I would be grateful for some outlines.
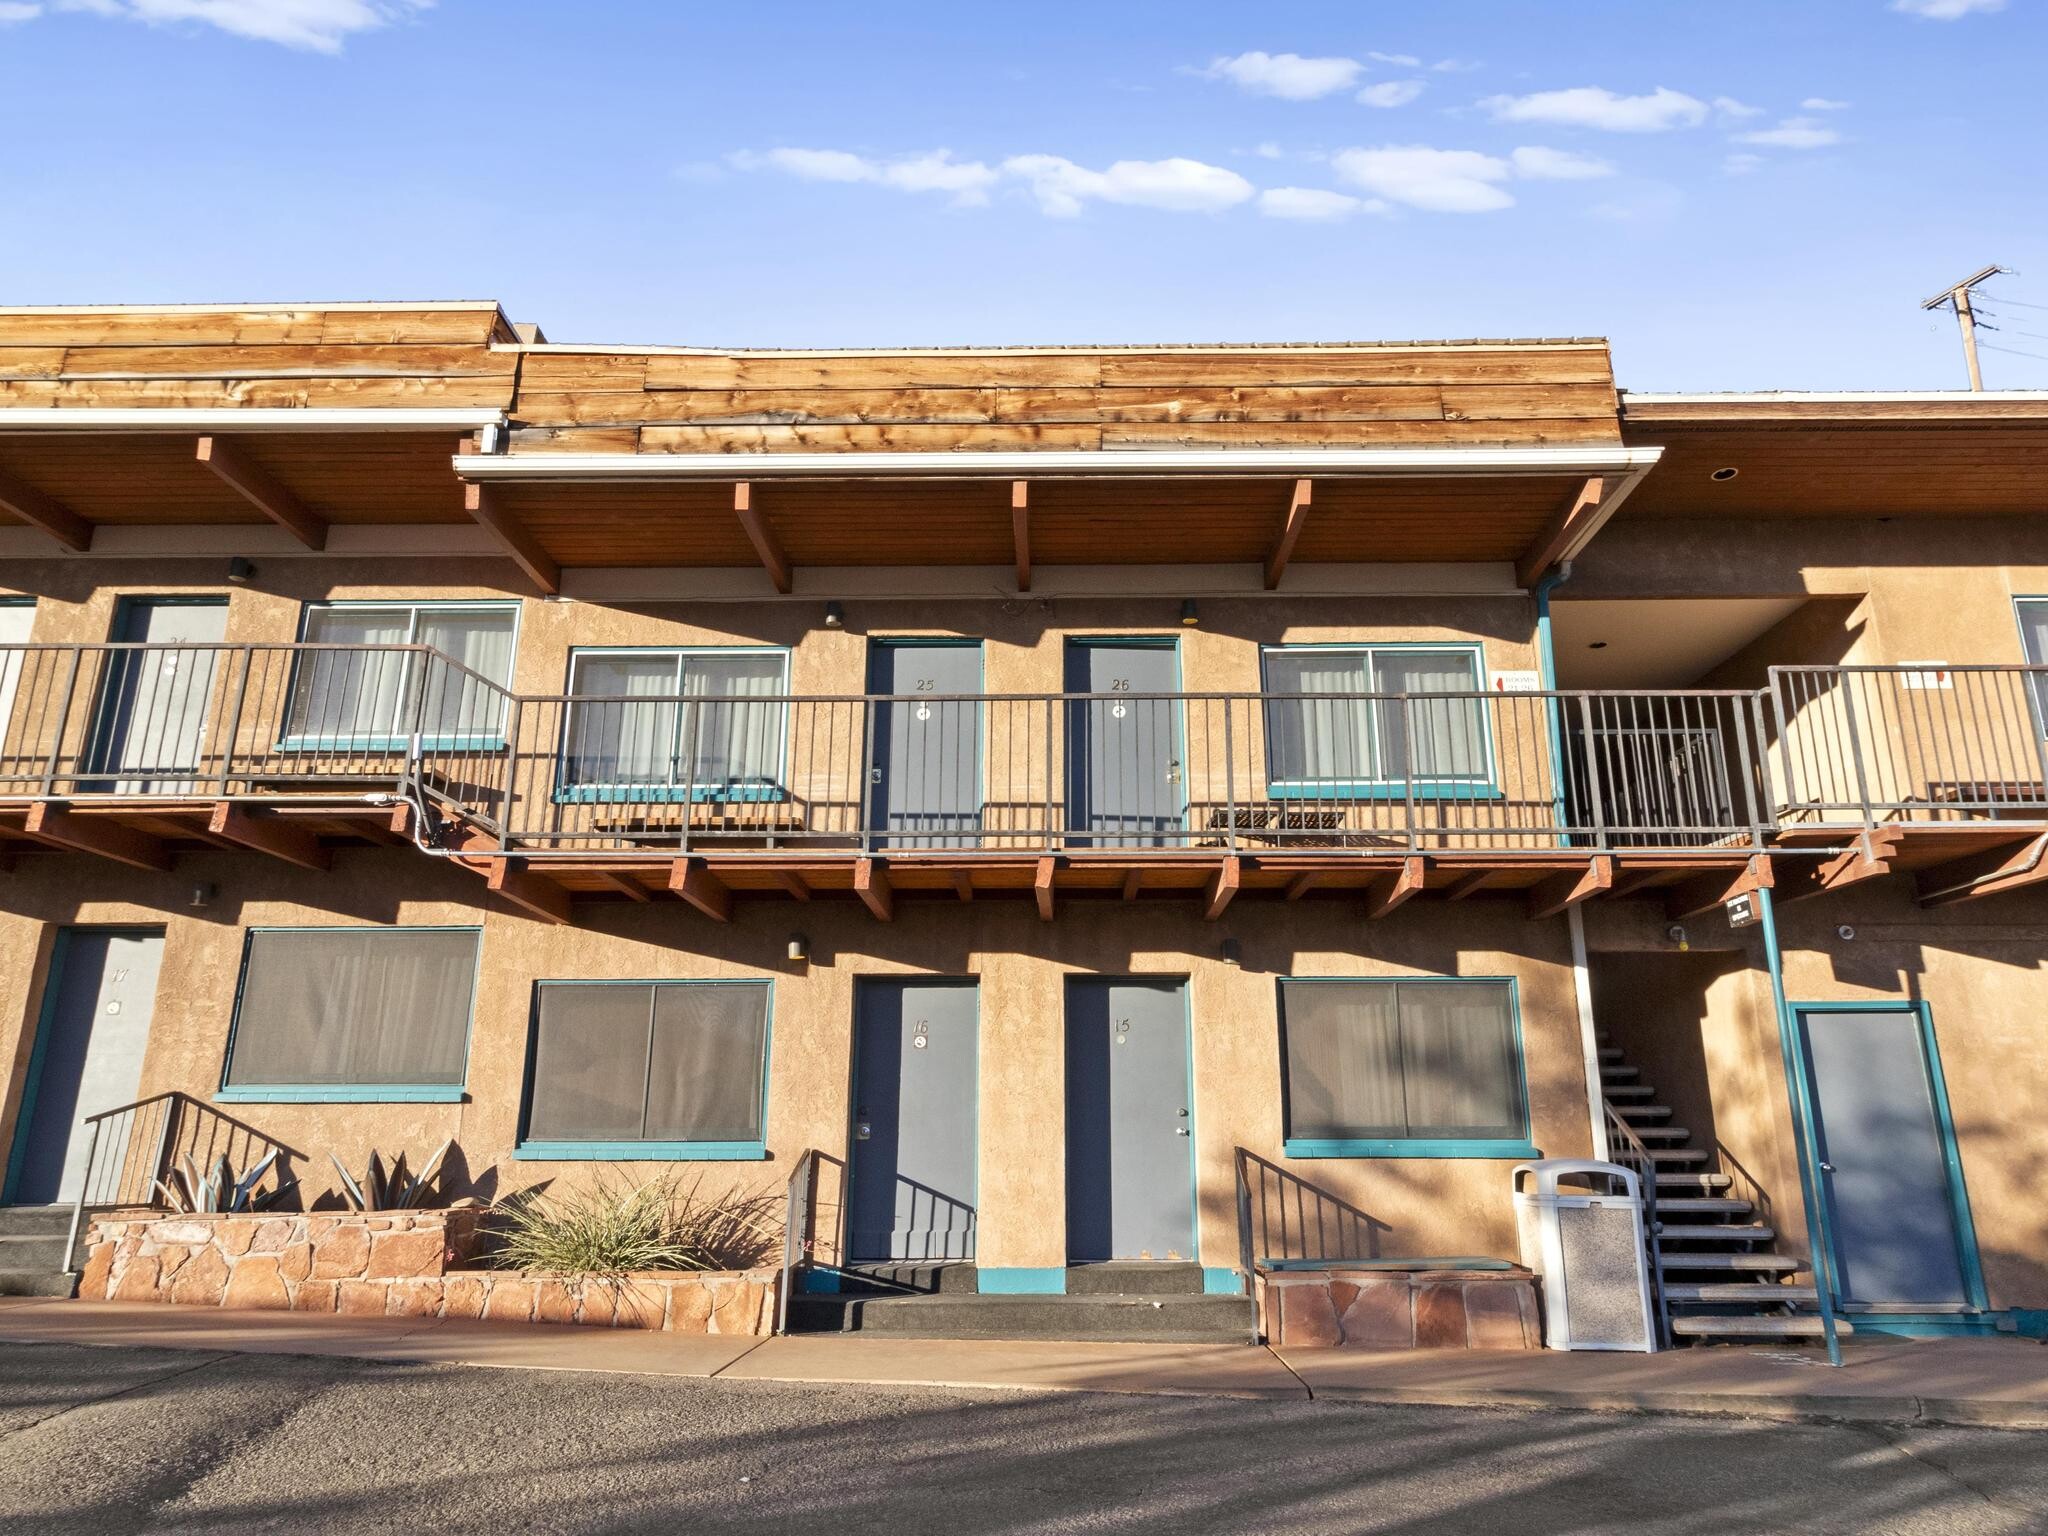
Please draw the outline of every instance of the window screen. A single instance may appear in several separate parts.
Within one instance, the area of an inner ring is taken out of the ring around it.
[[[1416,779],[1482,781],[1489,777],[1483,700],[1477,654],[1468,650],[1388,650],[1308,647],[1269,650],[1265,656],[1270,777],[1274,783],[1338,784]],[[1408,694],[1407,703],[1358,696]]]
[[[541,983],[539,989],[526,1139],[538,1142],[757,1142],[763,1138],[762,1101],[766,1054],[768,988],[758,983]]]
[[[308,608],[303,633],[308,648],[296,657],[286,723],[287,735],[330,745],[366,747],[405,738],[416,728],[431,739],[501,734],[507,689],[511,680],[516,610],[509,606],[415,606],[399,604],[326,604]],[[435,655],[403,648],[429,646]]]
[[[661,651],[578,654],[572,665],[571,692],[581,697],[570,708],[565,747],[565,781],[572,786],[630,791],[693,791],[700,799],[779,794],[788,706],[784,701],[787,656],[781,651],[710,653]]]
[[[1503,982],[1286,981],[1281,984],[1287,1136],[1305,1140],[1525,1140],[1527,1133],[1522,1072],[1514,1026],[1510,986]]]
[[[463,1084],[478,942],[475,930],[367,930],[257,931],[250,934],[232,1039],[226,1086],[456,1086]]]

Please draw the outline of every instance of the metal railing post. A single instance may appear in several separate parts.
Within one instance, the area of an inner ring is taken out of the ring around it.
[[[1235,775],[1236,764],[1234,746],[1235,736],[1231,701],[1226,697],[1222,702],[1224,714],[1224,750],[1226,789],[1226,847],[1234,853],[1239,845]],[[1191,767],[1183,771],[1191,778]]]
[[[253,646],[244,645],[236,648],[241,664],[240,682],[229,689],[230,708],[221,745],[221,765],[217,780],[220,793],[225,797],[230,791],[231,773],[250,676],[253,669]]]
[[[1581,693],[1578,698],[1582,740],[1586,745],[1585,758],[1589,817],[1595,837],[1595,846],[1604,851],[1610,846],[1611,835],[1608,823],[1599,761],[1601,741],[1593,730],[1590,700],[1586,694]]]
[[[1402,720],[1403,767],[1402,777],[1404,800],[1405,832],[1404,844],[1406,852],[1412,855],[1418,851],[1416,815],[1417,807],[1414,771],[1414,738],[1412,712],[1412,700],[1405,690],[1398,697]]]
[[[53,794],[59,760],[68,736],[70,717],[75,696],[77,675],[81,651],[75,648],[68,653],[68,661],[57,719],[57,725],[46,762],[40,793],[46,798]]]
[[[1875,824],[1874,808],[1871,801],[1856,708],[1856,672],[1844,672],[1843,677],[1844,710],[1849,752],[1854,770],[1854,777],[1864,828],[1864,850],[1866,857],[1872,853],[1868,835]]]
[[[1737,731],[1737,759],[1742,768],[1743,788],[1753,846],[1762,847],[1762,828],[1757,804],[1755,776],[1752,771],[1752,758],[1749,723],[1745,716],[1744,701],[1737,701],[1732,711]]]
[[[102,1126],[100,1120],[93,1120],[83,1178],[74,1204],[67,1235],[63,1268],[66,1273],[76,1271],[76,1251],[87,1198],[91,1188],[91,1180],[96,1161]]]

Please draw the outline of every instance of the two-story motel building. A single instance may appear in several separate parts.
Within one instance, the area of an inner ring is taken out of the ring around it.
[[[327,1163],[456,1141],[451,1190],[488,1199],[538,1182],[693,1165],[756,1188],[806,1174],[819,1270],[877,1260],[972,1261],[982,1292],[1061,1293],[1077,1264],[1197,1262],[1216,1293],[1275,1259],[1515,1258],[1509,1168],[1535,1156],[1603,1155],[1655,1170],[1669,1309],[1679,1333],[1812,1332],[1820,1301],[1858,1330],[2040,1332],[2048,1323],[2048,1050],[2043,1050],[2048,719],[2048,397],[2004,394],[1629,395],[1599,341],[787,352],[552,345],[490,304],[0,310],[0,1195],[16,1206],[138,1201],[166,1150],[222,1135],[286,1147],[311,1199]]]

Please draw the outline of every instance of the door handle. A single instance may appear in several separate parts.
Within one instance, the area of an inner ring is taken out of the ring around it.
[[[1191,1131],[1185,1126],[1176,1128],[1176,1135],[1182,1137],[1188,1137]]]
[[[1835,1166],[1828,1162],[1823,1161],[1819,1165],[1821,1171],[1828,1173],[1832,1173],[1836,1171]]]

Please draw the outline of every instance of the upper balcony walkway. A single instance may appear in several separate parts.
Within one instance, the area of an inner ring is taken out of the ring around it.
[[[720,694],[514,695],[440,652],[416,646],[110,644],[0,647],[0,850],[54,846],[163,869],[183,846],[241,846],[321,869],[335,840],[404,842],[464,864],[529,913],[566,922],[572,898],[677,895],[712,917],[729,917],[734,893],[850,893],[887,918],[899,893],[1031,895],[1046,917],[1064,894],[1195,896],[1213,918],[1239,893],[1362,892],[1373,915],[1425,893],[1459,899],[1483,890],[1523,890],[1538,917],[1593,897],[1656,891],[1681,915],[1768,883],[1787,898],[1910,869],[1926,902],[1966,899],[2048,880],[2048,669],[1833,667],[1776,669],[1757,691],[788,695],[730,679]]]

